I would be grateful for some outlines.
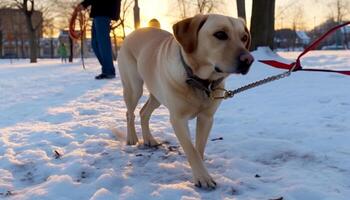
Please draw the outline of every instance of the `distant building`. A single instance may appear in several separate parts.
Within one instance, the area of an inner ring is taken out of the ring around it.
[[[348,25],[343,27],[342,26],[341,31],[342,33],[349,34],[350,32],[350,25]]]
[[[58,57],[58,52],[59,40],[56,38],[40,38],[40,48],[39,57],[44,58],[53,58]]]
[[[22,11],[18,9],[2,8],[0,11],[0,57],[4,57],[21,58],[28,57],[29,53],[29,35],[26,26],[26,19]],[[35,11],[32,18],[34,24],[39,24],[39,27],[36,34],[37,34],[38,41],[43,36],[42,27],[41,23],[43,19],[42,13],[38,11]]]
[[[310,43],[311,39],[310,38],[306,33],[305,31],[297,31],[295,32],[297,35],[297,42],[298,44],[302,44],[304,46]]]
[[[344,43],[347,49],[349,49],[350,45],[350,25],[346,26],[341,29],[341,33],[342,33]]]
[[[58,37],[58,40],[61,42],[68,43],[69,41],[69,36],[70,38],[68,30],[60,30]]]
[[[290,50],[301,49],[308,45],[309,44],[311,40],[309,36],[303,31],[294,31],[291,29],[281,29],[275,31],[274,44],[275,48],[279,49]]]

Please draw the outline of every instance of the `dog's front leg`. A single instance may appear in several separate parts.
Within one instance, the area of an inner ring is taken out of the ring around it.
[[[207,115],[202,113],[197,116],[196,135],[196,148],[198,151],[202,159],[204,160],[204,155],[205,147],[207,143],[207,140],[211,130],[213,122],[213,116],[211,115]]]
[[[209,189],[213,189],[217,186],[215,182],[209,174],[203,163],[202,159],[199,152],[197,150],[192,144],[189,132],[188,123],[188,119],[185,119],[182,117],[174,115],[171,114],[170,119],[172,125],[174,129],[176,135],[187,157],[189,163],[192,169],[193,176],[195,184],[198,187],[203,187]]]

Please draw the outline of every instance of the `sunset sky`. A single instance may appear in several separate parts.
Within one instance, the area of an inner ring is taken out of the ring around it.
[[[305,29],[309,29],[313,28],[315,24],[317,25],[323,22],[330,14],[332,9],[330,7],[331,2],[336,2],[333,0],[276,0],[276,23],[275,25],[277,29],[284,27],[290,27],[293,20],[293,17],[297,16],[303,23],[302,27]],[[167,30],[171,30],[172,24],[178,20],[177,14],[175,11],[177,5],[175,0],[139,0],[140,7],[142,20],[141,25],[146,27],[148,21],[153,18],[157,18],[161,22],[162,28]],[[237,17],[236,9],[236,5],[235,0],[222,0],[223,4],[222,5],[217,12],[227,15]],[[249,21],[251,13],[252,0],[246,0],[246,9],[249,25]],[[299,8],[301,14],[295,14]],[[344,2],[348,2],[349,0],[344,0]],[[132,16],[130,20],[133,20]],[[286,9],[284,8],[289,7]],[[285,10],[282,12],[280,11]]]

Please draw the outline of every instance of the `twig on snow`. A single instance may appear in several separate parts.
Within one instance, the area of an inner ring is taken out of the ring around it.
[[[210,140],[212,141],[223,140],[223,137],[217,137],[219,138],[214,138]]]
[[[62,155],[56,150],[54,151],[55,155],[55,159],[57,159],[61,158]]]
[[[283,197],[279,197],[279,198],[268,199],[271,200],[283,200],[284,198]]]

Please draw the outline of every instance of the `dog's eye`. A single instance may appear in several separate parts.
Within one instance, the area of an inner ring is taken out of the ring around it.
[[[219,31],[213,34],[214,36],[215,37],[220,40],[227,40],[228,39],[228,35],[223,31]]]
[[[247,42],[248,38],[247,34],[246,36],[245,34],[241,39],[242,42]]]

